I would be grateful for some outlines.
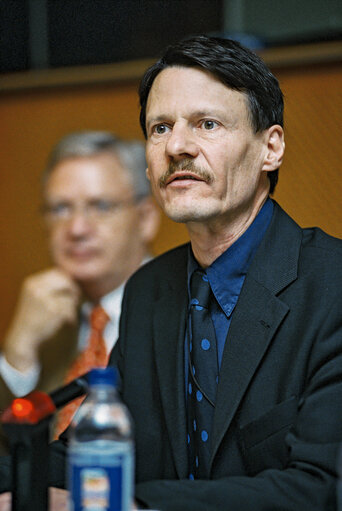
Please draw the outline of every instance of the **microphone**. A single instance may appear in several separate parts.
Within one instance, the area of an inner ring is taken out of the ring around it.
[[[57,389],[53,391],[49,394],[56,408],[56,409],[61,407],[78,397],[84,395],[88,390],[88,384],[89,372],[88,372],[71,381],[70,383]]]
[[[85,373],[72,381],[68,384],[53,391],[49,394],[39,391],[34,391],[21,398],[14,399],[9,407],[2,412],[1,421],[3,425],[14,423],[15,424],[36,424],[53,414],[55,410],[65,405],[74,399],[83,395],[88,391],[88,379],[89,373]]]
[[[49,425],[52,415],[56,409],[61,407],[70,401],[88,392],[88,372],[72,381],[68,384],[55,390],[49,394],[38,391],[33,391],[26,396],[14,399],[11,404],[3,413],[1,417],[2,426],[9,440],[12,462],[11,476],[12,482],[12,509],[19,511],[28,511],[32,509],[36,511],[46,511],[48,507],[48,487]]]

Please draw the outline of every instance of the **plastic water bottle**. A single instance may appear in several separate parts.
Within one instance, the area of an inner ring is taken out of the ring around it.
[[[134,463],[132,422],[126,406],[121,402],[116,391],[117,371],[113,368],[91,370],[89,381],[89,395],[76,413],[70,429],[70,439],[68,455],[68,470],[70,497],[70,509],[74,511],[130,511],[133,500],[134,474]]]

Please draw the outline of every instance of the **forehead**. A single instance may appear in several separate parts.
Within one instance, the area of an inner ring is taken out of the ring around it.
[[[61,161],[56,166],[51,172],[46,182],[44,189],[44,195],[46,199],[57,197],[61,197],[73,199],[101,196],[120,196],[121,194],[131,192],[133,187],[131,177],[129,172],[120,162],[116,155],[107,153],[84,157],[71,157]]]
[[[240,116],[248,117],[247,98],[245,93],[231,89],[220,81],[216,76],[202,69],[189,67],[173,66],[165,69],[158,74],[154,81],[148,98],[146,110],[147,123],[151,117],[161,115],[168,110],[169,116],[172,111],[175,115],[184,111],[206,111],[211,108],[222,112],[227,111]]]

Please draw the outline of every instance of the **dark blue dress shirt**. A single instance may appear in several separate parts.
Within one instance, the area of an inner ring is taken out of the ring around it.
[[[267,199],[254,221],[236,242],[232,245],[205,270],[209,280],[212,291],[215,297],[211,307],[211,314],[216,335],[219,367],[221,366],[223,352],[233,312],[238,300],[247,272],[256,250],[262,240],[271,220],[273,212],[273,203],[271,199]],[[188,290],[190,298],[190,279],[193,271],[199,268],[190,248],[188,262]],[[187,381],[188,353],[187,344],[185,344],[185,387],[187,390]]]

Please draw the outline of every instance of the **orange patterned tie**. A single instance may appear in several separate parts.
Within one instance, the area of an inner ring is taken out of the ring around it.
[[[80,353],[69,369],[64,382],[66,384],[95,367],[103,367],[107,365],[108,360],[108,356],[103,335],[104,330],[109,318],[107,314],[101,306],[95,306],[92,310],[90,316],[90,335],[86,349]],[[84,395],[74,400],[61,409],[58,415],[54,438],[56,439],[69,425],[74,414],[84,399]]]

